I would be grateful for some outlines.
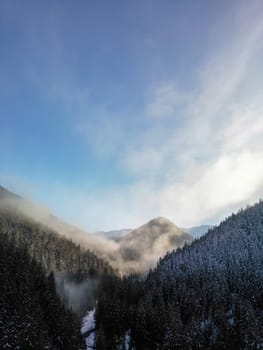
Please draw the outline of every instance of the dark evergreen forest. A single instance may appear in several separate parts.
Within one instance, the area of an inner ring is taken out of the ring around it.
[[[241,211],[228,218],[217,227],[210,230],[206,235],[181,249],[167,254],[164,258],[160,260],[156,268],[145,277],[139,276],[130,276],[126,278],[110,277],[102,284],[99,293],[96,317],[97,325],[97,349],[111,349],[124,348],[124,334],[128,332],[131,337],[129,348],[138,350],[209,349],[213,350],[246,349],[263,349],[263,202]]]
[[[2,233],[7,235],[8,239],[13,242],[16,247],[25,249],[29,254],[32,257],[41,264],[45,271],[55,271],[73,274],[80,279],[91,277],[96,277],[100,275],[113,273],[113,270],[107,262],[99,258],[92,252],[84,249],[70,240],[52,230],[25,217],[18,211],[2,210],[0,213],[0,228]]]
[[[113,274],[113,270],[108,263],[98,257],[90,251],[84,249],[52,230],[26,217],[14,207],[2,205],[0,211],[0,349],[19,349],[23,350],[34,349],[70,350],[83,349],[83,340],[80,333],[80,314],[84,314],[95,301],[93,294],[96,294],[97,286],[94,281],[98,281],[105,275]],[[76,285],[76,291],[81,283],[89,284],[88,293],[79,303],[78,316],[70,310],[68,301],[63,289],[64,283],[70,281]],[[59,287],[55,282],[55,275],[59,275],[60,282]],[[60,292],[60,299],[57,293],[58,288]]]
[[[63,295],[57,296],[58,285],[54,282],[57,275],[62,282],[73,281],[76,285],[96,280],[94,296],[97,300],[96,308],[95,349],[100,350],[193,350],[201,349],[216,350],[242,349],[246,350],[263,349],[263,202],[238,212],[225,219],[220,225],[209,230],[207,234],[184,247],[168,253],[160,259],[156,267],[145,275],[131,275],[121,278],[108,263],[52,230],[25,217],[17,209],[1,206],[0,214],[0,349],[43,349],[66,350],[83,349],[83,344],[80,334],[80,319],[70,310]],[[83,312],[90,306],[91,295],[87,293],[84,297]]]
[[[54,350],[74,350],[85,349],[84,345],[79,332],[79,322],[75,316],[70,311],[65,309],[56,293],[53,272],[47,276],[41,265],[31,258],[25,250],[17,247],[9,241],[7,236],[0,231],[0,286],[1,290],[0,295],[0,349],[25,350],[47,349]]]

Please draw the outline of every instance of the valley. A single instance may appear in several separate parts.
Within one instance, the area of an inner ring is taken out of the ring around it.
[[[263,28],[263,0],[186,0],[70,1],[0,0],[0,350],[263,350]]]
[[[87,233],[56,218],[47,211],[43,212],[33,204],[1,187],[0,196],[1,270],[2,285],[1,289],[2,301],[0,329],[3,335],[1,348],[21,346],[21,339],[25,337],[25,321],[31,326],[26,327],[32,349],[83,349],[83,336],[88,349],[136,350],[145,349],[228,349],[232,348],[249,349],[260,349],[263,343],[262,332],[262,292],[263,206],[261,202],[228,218],[217,227],[203,226],[192,230],[180,228],[164,217],[155,218],[136,229],[110,232]],[[68,326],[73,328],[67,334],[58,326],[63,313],[68,313]],[[8,295],[9,285],[13,285],[11,292],[25,305],[22,309],[16,302],[12,305]],[[57,315],[53,318],[51,309],[42,310],[45,303],[56,308]],[[39,269],[43,282],[39,281],[38,273],[31,272],[31,278],[35,279],[31,283],[26,273]],[[186,231],[199,233],[208,230],[202,236],[195,239]],[[38,304],[38,316],[31,309],[33,301]],[[23,265],[9,265],[10,258],[13,264],[25,259]],[[63,345],[56,344],[58,333]],[[35,286],[29,293],[29,284]],[[21,318],[24,311],[28,318]],[[15,281],[13,276],[20,276]],[[43,287],[36,287],[38,282]],[[14,338],[8,336],[13,332]],[[27,264],[33,266],[26,269]]]

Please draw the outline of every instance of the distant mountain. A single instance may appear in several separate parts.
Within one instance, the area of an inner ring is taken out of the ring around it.
[[[193,240],[193,238],[190,234],[176,226],[176,225],[169,220],[163,217],[158,217],[151,220],[147,223],[135,229],[127,229],[107,231],[97,231],[95,234],[108,239],[116,243],[116,250],[110,254],[109,258],[112,265],[117,267],[122,274],[127,274],[137,272],[145,272],[150,268],[154,267],[160,257],[164,256],[169,251],[176,249]]]
[[[120,230],[102,231],[96,231],[95,234],[98,235],[102,236],[106,238],[117,242],[122,238],[128,234],[132,231],[134,230],[132,229],[120,229]]]
[[[205,230],[206,226],[189,229],[182,229],[178,227],[166,218],[160,217],[154,219],[136,229],[129,229],[106,231],[100,231],[93,233],[89,233],[54,216],[44,207],[29,201],[8,191],[0,186],[0,209],[12,209],[48,229],[54,231],[84,248],[93,252],[96,256],[109,262],[112,267],[122,273],[127,274],[132,272],[147,271],[150,267],[154,267],[159,258],[166,254],[166,252],[178,248],[191,241],[195,237]],[[196,234],[192,236],[191,232]]]
[[[144,278],[132,276],[126,279],[114,279],[114,283],[107,282],[110,287],[99,295],[97,310],[97,344],[106,339],[105,348],[113,348],[117,341],[122,345],[128,331],[131,336],[129,345],[137,349],[160,349],[164,350],[189,349],[219,350],[238,349],[263,349],[263,297],[263,201],[255,205],[230,216],[219,225],[214,227],[206,234],[183,248],[165,255],[151,272]],[[104,316],[104,311],[108,316],[111,310],[120,310],[113,313],[110,318]]]
[[[201,226],[196,226],[189,228],[183,228],[183,230],[191,235],[195,238],[199,238],[200,237],[206,233],[208,233],[206,232],[214,226],[211,225],[199,225]]]
[[[169,251],[182,247],[185,243],[190,243],[193,239],[191,235],[185,232],[169,220],[163,217],[159,217],[152,220],[136,229],[131,231],[126,235],[119,239],[119,250],[121,255],[125,262],[133,262],[135,270],[137,265],[142,266],[143,261],[145,270],[148,266],[152,267],[156,263],[158,259]]]
[[[102,231],[98,231],[94,233],[97,234],[109,239],[113,240],[117,242],[121,240],[123,237],[127,235],[135,229],[119,229],[121,230]],[[214,226],[211,225],[199,225],[201,226],[196,226],[188,228],[181,228],[184,232],[188,233],[195,238],[198,238],[205,234],[210,229]]]

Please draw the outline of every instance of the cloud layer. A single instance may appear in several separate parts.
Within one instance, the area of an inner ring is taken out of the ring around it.
[[[102,192],[90,193],[90,197],[83,198],[80,207],[98,221],[100,216],[104,215],[104,226],[113,227],[124,227],[137,225],[150,218],[159,215],[167,216],[181,226],[216,222],[228,213],[247,203],[255,202],[263,194],[263,123],[262,84],[257,72],[260,66],[253,66],[253,62],[259,62],[262,57],[263,28],[262,15],[262,6],[256,2],[248,9],[246,5],[236,11],[232,26],[228,22],[229,36],[223,39],[219,37],[215,38],[221,44],[208,54],[199,70],[197,83],[190,91],[177,88],[180,84],[175,80],[152,86],[148,90],[140,116],[145,122],[142,130],[132,138],[124,139],[126,123],[116,123],[116,128],[92,129],[93,138],[103,139],[109,137],[114,156],[120,167],[133,177],[133,184],[118,186]],[[95,146],[104,148],[103,141]],[[87,126],[87,138],[90,130]]]
[[[141,11],[132,8],[139,16],[138,23],[133,22],[132,30],[125,32],[124,39],[114,32],[112,44],[119,43],[112,49],[105,39],[102,53],[92,54],[97,38],[90,36],[77,37],[67,42],[62,33],[70,34],[67,11],[47,11],[48,29],[41,23],[41,30],[34,35],[35,23],[21,25],[24,16],[15,16],[23,30],[30,51],[48,52],[48,61],[36,59],[37,64],[29,62],[26,71],[30,73],[31,82],[48,99],[58,104],[65,116],[57,118],[64,129],[66,124],[71,137],[87,155],[87,165],[81,184],[60,180],[49,184],[49,205],[54,212],[88,229],[114,229],[137,226],[156,216],[166,216],[182,227],[217,222],[231,211],[259,199],[263,192],[263,93],[261,64],[263,57],[263,7],[261,1],[250,2],[232,2],[227,13],[220,13],[204,38],[200,33],[196,37],[203,50],[198,56],[194,52],[175,52],[189,62],[190,58],[199,60],[183,70],[185,77],[178,68],[179,61],[173,64],[167,57],[171,53],[169,45],[163,46],[163,38],[180,39],[172,32],[180,29],[185,36],[193,24],[182,18],[173,28],[172,22],[157,33],[155,24],[140,22]],[[92,56],[87,69],[89,78],[93,76],[92,68],[96,59],[101,65],[102,73],[95,69],[97,77],[91,83],[80,79],[81,74],[87,74],[83,66],[78,70],[73,62],[81,62],[81,50],[71,57],[67,45],[76,41],[82,42],[83,58]],[[118,62],[126,66],[125,79],[120,81],[122,73],[111,55],[112,51],[119,52]],[[98,181],[88,175],[99,164],[104,164]],[[95,22],[88,30],[100,36],[100,29]],[[106,52],[110,60],[108,66],[102,64]],[[189,45],[199,51],[194,37]],[[140,42],[136,25],[143,28]],[[86,28],[80,18],[80,32]],[[10,18],[15,17],[11,7],[8,13]],[[171,42],[171,46],[177,49],[181,46]],[[167,49],[168,55],[163,54],[162,49]],[[103,31],[104,39],[109,35]],[[153,17],[162,18],[153,13]]]

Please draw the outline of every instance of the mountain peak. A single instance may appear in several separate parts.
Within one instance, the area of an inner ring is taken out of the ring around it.
[[[177,226],[174,223],[165,217],[161,216],[159,216],[157,217],[152,219],[147,223],[145,224],[148,225],[170,225]]]
[[[154,237],[156,238],[167,234],[177,235],[181,235],[185,233],[183,230],[176,226],[173,222],[166,218],[161,216],[154,218],[145,224],[130,232],[126,237],[131,240],[131,237],[145,235],[143,236]]]
[[[185,243],[189,243],[192,239],[192,237],[176,226],[173,222],[166,218],[161,216],[153,219],[136,229],[132,231],[119,240],[120,244],[120,251],[122,256],[125,261],[132,261],[135,266],[136,261],[139,265],[143,259],[146,263],[145,269],[146,267],[153,266],[158,258],[162,256],[168,251],[182,247]]]

